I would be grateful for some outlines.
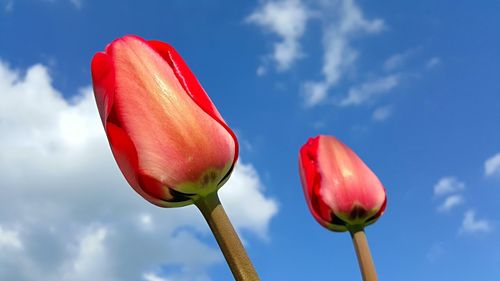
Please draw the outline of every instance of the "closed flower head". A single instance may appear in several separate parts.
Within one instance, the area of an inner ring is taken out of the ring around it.
[[[178,53],[168,44],[158,41],[147,41],[135,36],[129,35],[118,39],[107,46],[105,51],[95,54],[92,63],[92,76],[97,105],[114,156],[122,172],[129,183],[139,194],[152,203],[164,207],[173,207],[191,204],[197,196],[204,196],[217,190],[228,179],[238,156],[238,144],[235,135],[227,125],[197,80]]]
[[[310,139],[302,147],[299,154],[299,166],[304,194],[310,210],[318,222],[329,229],[336,231],[349,231],[361,228],[376,221],[384,212],[386,204],[386,194],[383,186],[377,177],[368,167],[351,149],[334,137],[321,135]]]

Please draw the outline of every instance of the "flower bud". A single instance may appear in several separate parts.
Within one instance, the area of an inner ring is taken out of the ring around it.
[[[386,203],[386,194],[383,186],[377,177],[355,153],[347,146],[334,137],[321,135],[310,139],[302,147],[299,154],[299,166],[301,179],[305,197],[311,212],[317,221],[326,228],[335,231],[348,231],[361,228],[374,222],[381,216],[385,209]]]
[[[184,206],[192,203],[199,196],[204,196],[218,190],[230,176],[238,156],[238,144],[235,135],[226,124],[202,87],[178,53],[168,44],[158,41],[147,41],[135,36],[130,35],[117,39],[107,46],[105,52],[96,53],[92,62],[92,75],[94,91],[98,108],[111,149],[120,169],[128,182],[138,193],[153,204],[164,207]]]

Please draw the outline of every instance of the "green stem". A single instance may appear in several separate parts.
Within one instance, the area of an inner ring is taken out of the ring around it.
[[[357,256],[359,265],[363,280],[366,281],[378,281],[377,276],[367,240],[365,233],[363,229],[358,229],[356,230],[352,230],[350,231],[353,242]]]
[[[204,216],[212,231],[234,276],[235,280],[240,281],[256,281],[260,280],[246,252],[225,211],[219,200],[217,193],[215,192],[204,197],[199,197],[195,202],[195,204]]]

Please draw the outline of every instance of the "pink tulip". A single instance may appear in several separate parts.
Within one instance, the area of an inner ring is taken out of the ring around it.
[[[168,44],[158,41],[147,41],[135,36],[128,35],[117,39],[107,46],[105,51],[96,53],[92,62],[92,76],[95,96],[100,115],[114,156],[123,174],[129,183],[140,195],[153,204],[164,207],[173,207],[191,204],[197,198],[217,191],[229,178],[238,156],[238,144],[235,135],[226,124],[200,84],[178,53]]]
[[[334,137],[321,135],[311,139],[300,149],[299,160],[300,172],[304,194],[310,210],[317,221],[325,227],[334,231],[350,231],[361,228],[374,222],[383,214],[386,204],[386,194],[383,186],[377,177],[357,155],[347,146]]]

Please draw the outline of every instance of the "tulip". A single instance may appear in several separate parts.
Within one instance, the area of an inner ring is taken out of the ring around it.
[[[375,222],[384,212],[386,204],[386,196],[385,189],[377,177],[368,167],[350,148],[334,137],[321,135],[310,139],[302,147],[299,154],[299,168],[303,189],[308,206],[315,219],[323,226],[330,230],[338,232],[349,231],[353,239],[364,280],[376,280],[376,275],[364,232],[364,227]]]
[[[197,196],[204,196],[217,190],[229,177],[238,156],[238,146],[236,137],[224,121],[197,80],[182,59],[172,47],[159,41],[146,41],[134,36],[125,36],[114,41],[106,47],[106,51],[97,53],[92,62],[92,76],[97,105],[112,151],[121,170],[130,185],[142,196],[153,204],[164,207],[173,207],[191,204]]]
[[[334,137],[328,136],[319,136],[311,139],[300,149],[300,173],[305,196],[311,212],[315,218],[320,224],[333,231],[348,231],[349,229],[363,227],[376,221],[383,213],[386,203],[385,189],[377,177],[351,149]]]
[[[159,41],[147,41],[136,36],[128,35],[114,41],[106,47],[105,52],[97,52],[92,61],[92,76],[94,91],[99,112],[112,152],[122,173],[133,189],[149,202],[162,207],[176,207],[195,204],[206,218],[235,274],[243,275],[255,274],[246,254],[217,197],[217,191],[229,178],[238,157],[238,143],[235,135],[225,122],[194,75],[180,56],[170,45]]]

